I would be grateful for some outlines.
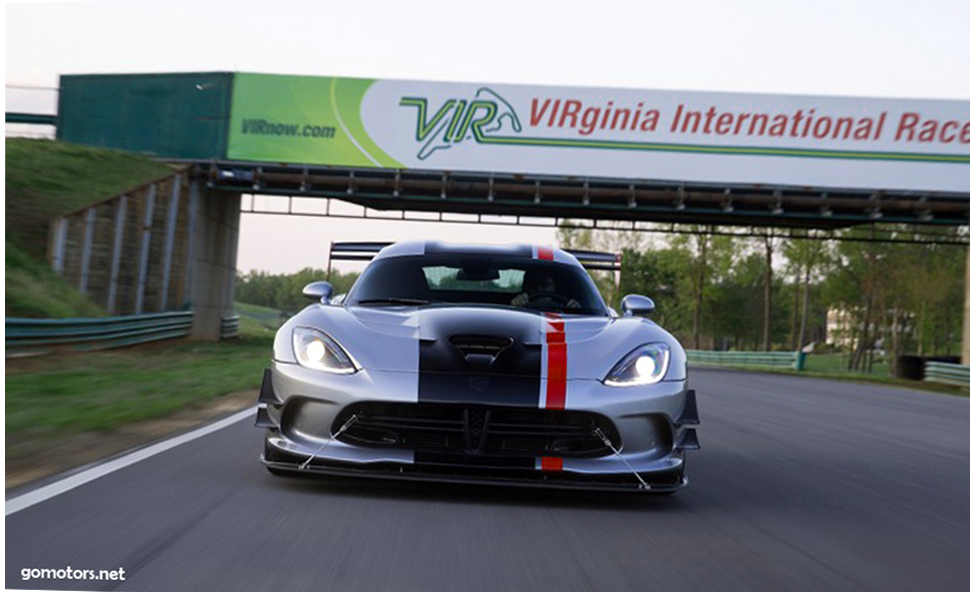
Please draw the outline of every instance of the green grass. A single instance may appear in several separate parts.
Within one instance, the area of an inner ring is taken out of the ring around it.
[[[12,243],[8,238],[5,242],[5,316],[10,317],[45,318],[54,317],[96,317],[104,315],[104,311],[89,300],[64,280],[55,274],[49,266],[30,257],[18,246]]]
[[[8,454],[21,454],[32,446],[42,446],[84,432],[108,432],[133,422],[164,417],[178,411],[205,403],[225,394],[258,388],[271,358],[275,330],[248,316],[278,317],[278,311],[238,303],[241,318],[240,338],[217,343],[198,343],[179,340],[106,351],[57,354],[33,358],[8,360],[6,366],[6,431],[8,438]]]
[[[182,341],[152,344],[124,349],[78,354],[55,355],[7,362],[6,381],[6,431],[9,443],[12,438],[43,438],[50,435],[62,436],[87,431],[107,431],[138,420],[161,417],[197,403],[208,401],[224,394],[257,388],[272,355],[272,337],[244,335],[239,339],[218,343],[195,343]]]
[[[806,366],[805,368],[806,372],[839,375],[844,375],[877,378],[890,378],[889,364],[886,360],[880,360],[874,361],[871,373],[861,372],[848,372],[847,365],[849,358],[849,354],[809,354],[806,359]]]
[[[234,305],[237,311],[241,315],[245,315],[262,318],[271,317],[278,317],[281,311],[268,307],[240,302],[236,301]]]
[[[86,147],[48,140],[12,138],[5,141],[6,159],[5,204],[5,235],[6,316],[46,317],[97,316],[103,313],[82,295],[50,271],[45,260],[50,219],[108,198],[133,187],[172,173],[170,166],[137,155],[119,151]]]
[[[237,313],[240,317],[240,332],[254,336],[272,336],[284,322],[281,311],[267,307],[238,302],[234,302],[234,306]]]

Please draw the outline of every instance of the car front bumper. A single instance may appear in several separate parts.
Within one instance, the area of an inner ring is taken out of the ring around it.
[[[402,372],[361,371],[352,375],[329,375],[289,363],[275,362],[264,378],[256,427],[266,428],[263,463],[273,471],[420,480],[473,482],[545,487],[663,492],[678,490],[688,483],[684,474],[685,451],[699,447],[692,425],[697,423],[696,402],[685,381],[671,381],[643,387],[610,388],[595,380],[570,380],[565,413],[585,414],[605,419],[603,435],[610,434],[609,449],[580,455],[547,450],[503,452],[492,450],[434,450],[423,446],[367,443],[363,446],[340,431],[354,429],[349,413],[363,403],[386,404],[403,408],[423,405],[414,397],[417,374]],[[458,401],[441,407],[470,407]],[[473,405],[488,411],[489,405]]]

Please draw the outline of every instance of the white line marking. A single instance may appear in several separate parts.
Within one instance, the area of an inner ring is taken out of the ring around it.
[[[89,482],[161,453],[229,426],[253,415],[258,407],[254,406],[216,422],[179,436],[147,447],[73,475],[8,500],[5,504],[5,516],[9,516],[24,509],[81,486]]]

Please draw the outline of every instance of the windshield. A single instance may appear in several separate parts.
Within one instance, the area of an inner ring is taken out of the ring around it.
[[[567,264],[516,257],[461,255],[408,256],[383,259],[374,262],[363,272],[344,302],[348,306],[374,306],[456,304],[507,306],[582,315],[607,315],[606,307],[588,274],[580,268]]]

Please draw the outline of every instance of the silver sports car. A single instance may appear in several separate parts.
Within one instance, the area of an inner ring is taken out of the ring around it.
[[[314,282],[303,290],[315,302],[287,321],[276,335],[272,366],[265,371],[256,426],[266,429],[263,462],[273,474],[311,473],[668,493],[685,486],[685,451],[700,448],[693,425],[699,423],[694,391],[688,389],[686,354],[677,339],[647,318],[654,306],[649,298],[633,295],[623,298],[622,317],[606,305],[584,267],[611,269],[614,256],[530,246],[471,246],[422,241],[392,244],[344,243],[334,247],[348,258],[372,260],[348,294],[335,304],[330,283]]]

